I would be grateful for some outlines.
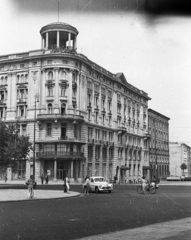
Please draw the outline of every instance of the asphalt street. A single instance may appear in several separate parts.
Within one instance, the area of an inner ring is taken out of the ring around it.
[[[115,232],[142,227],[147,225],[161,223],[167,221],[182,219],[191,217],[191,186],[161,186],[155,195],[150,194],[142,195],[136,192],[136,185],[116,185],[112,193],[102,193],[98,194],[92,193],[88,196],[83,195],[73,198],[53,199],[13,202],[4,202],[0,203],[0,239],[3,240],[16,240],[41,239],[52,240],[67,239],[65,240],[84,238],[90,236]],[[56,190],[62,190],[62,185],[39,185],[37,189]],[[81,185],[71,185],[71,191],[84,193]],[[26,186],[20,185],[8,186],[0,186],[0,190],[6,188],[22,189]]]

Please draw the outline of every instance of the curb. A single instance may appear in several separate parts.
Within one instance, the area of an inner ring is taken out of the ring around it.
[[[27,199],[26,197],[26,199],[10,200],[3,200],[1,201],[0,199],[0,203],[5,203],[16,202],[31,201],[29,202],[35,201],[48,200],[52,200],[56,199],[54,200],[63,199],[69,199],[77,197],[80,197],[81,195],[82,194],[78,192],[74,192],[76,193],[76,195],[65,197],[66,196],[61,197],[47,198],[35,198],[35,197],[32,199]]]

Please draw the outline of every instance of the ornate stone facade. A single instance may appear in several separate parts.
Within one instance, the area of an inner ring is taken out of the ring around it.
[[[112,181],[115,175],[120,182],[137,181],[143,175],[149,175],[149,166],[148,127],[148,94],[128,83],[123,73],[113,74],[90,60],[86,56],[77,53],[77,37],[78,31],[70,25],[61,23],[52,23],[42,28],[40,32],[42,37],[42,49],[23,53],[0,56],[0,118],[7,123],[12,122],[18,122],[20,134],[29,134],[31,142],[34,140],[33,129],[34,125],[35,95],[39,93],[39,101],[36,106],[36,175],[38,179],[42,173],[48,173],[53,181],[62,180],[67,173],[72,181],[81,182],[85,175],[101,175]],[[31,155],[26,163],[26,177],[33,173],[33,157],[31,151]],[[18,173],[12,178],[24,178],[25,174]]]

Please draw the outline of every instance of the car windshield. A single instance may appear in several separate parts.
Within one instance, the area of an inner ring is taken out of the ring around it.
[[[105,182],[105,179],[103,178],[95,178],[95,182]]]

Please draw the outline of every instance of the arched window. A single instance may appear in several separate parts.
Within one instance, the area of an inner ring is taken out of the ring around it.
[[[66,114],[66,104],[62,103],[61,108],[61,114],[64,115]]]
[[[61,73],[61,79],[66,80],[66,73],[67,72],[63,71]]]
[[[48,74],[48,80],[53,80],[53,72],[51,70]]]
[[[48,114],[52,114],[52,104],[50,102],[48,105]]]
[[[21,75],[21,83],[24,83],[24,75]]]

